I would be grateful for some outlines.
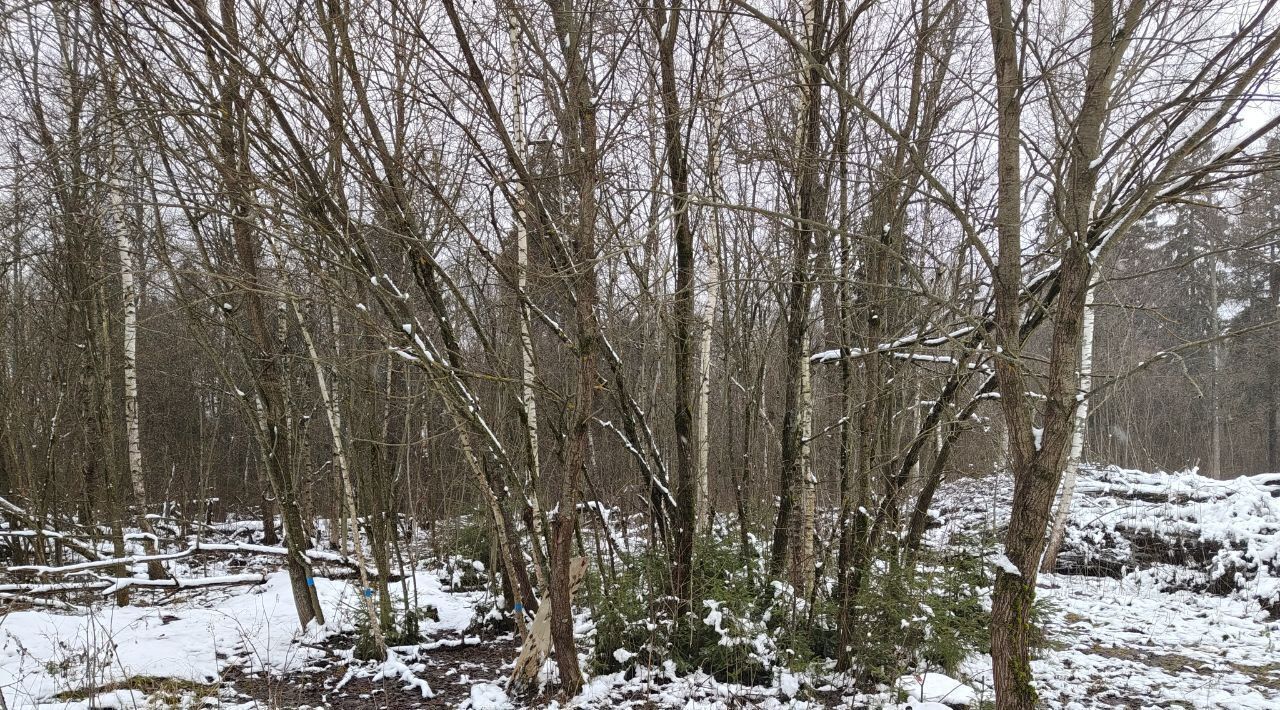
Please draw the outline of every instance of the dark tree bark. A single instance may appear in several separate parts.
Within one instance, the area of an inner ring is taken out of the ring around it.
[[[694,391],[698,384],[693,333],[696,326],[694,296],[694,238],[690,216],[688,162],[681,133],[682,128],[680,104],[675,72],[675,44],[680,31],[682,0],[674,0],[669,10],[663,0],[655,0],[652,23],[658,43],[659,78],[667,170],[672,192],[672,230],[675,243],[675,280],[673,338],[675,365],[675,398],[674,427],[676,451],[676,517],[674,523],[674,552],[672,582],[674,595],[686,606],[692,601],[693,583],[693,552],[696,529],[697,474],[695,456],[696,446],[693,417]]]

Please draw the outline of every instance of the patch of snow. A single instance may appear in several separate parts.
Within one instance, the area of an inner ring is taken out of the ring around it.
[[[1003,552],[995,554],[992,558],[992,563],[997,567],[1007,574],[1015,576],[1021,576],[1020,571]]]
[[[973,688],[960,681],[943,674],[930,672],[919,675],[908,675],[900,677],[896,685],[912,699],[917,701],[942,703],[946,706],[969,706],[977,700],[977,695]]]
[[[800,687],[800,680],[798,676],[793,673],[787,671],[783,671],[780,676],[779,683],[779,689],[782,694],[789,698],[793,698],[799,693]]]
[[[479,683],[471,687],[469,699],[463,703],[462,708],[473,710],[508,710],[515,707],[511,702],[502,688],[490,683]]]

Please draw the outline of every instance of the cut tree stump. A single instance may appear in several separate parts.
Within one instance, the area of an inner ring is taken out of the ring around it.
[[[532,623],[511,677],[508,683],[508,689],[517,694],[523,694],[535,688],[539,671],[550,652],[552,644],[550,629],[551,602],[549,596],[544,595],[540,600],[538,610]],[[587,558],[577,557],[570,561],[570,598],[574,595],[582,585],[587,567]],[[515,613],[523,613],[522,609]]]

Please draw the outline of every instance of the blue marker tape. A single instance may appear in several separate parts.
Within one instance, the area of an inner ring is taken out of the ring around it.
[[[363,594],[366,598],[372,597],[374,593],[372,589],[371,588],[368,588],[364,589]]]
[[[517,613],[522,612],[524,608],[522,604],[518,601],[514,603],[513,611]]]
[[[309,577],[310,578],[306,578],[306,585],[309,587],[314,587],[315,585],[315,581],[314,579]]]

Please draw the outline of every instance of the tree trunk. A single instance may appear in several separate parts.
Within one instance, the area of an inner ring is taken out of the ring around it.
[[[525,200],[525,183],[517,181],[515,189],[517,203],[514,227],[517,241],[516,285],[519,302],[519,329],[521,382],[520,397],[526,453],[524,491],[526,523],[530,533],[534,560],[534,571],[540,593],[545,593],[548,582],[543,547],[546,536],[543,526],[543,514],[539,502],[540,456],[537,403],[535,393],[537,377],[531,331],[531,316],[527,295],[529,247],[528,215]],[[512,63],[511,80],[513,88],[513,128],[515,148],[521,159],[525,159],[526,147],[523,87],[521,79],[521,67],[518,61],[520,44],[514,12],[509,18],[508,33],[512,51]]]
[[[1079,400],[1076,411],[1067,463],[1062,482],[1059,500],[1054,516],[1048,542],[1040,566],[1040,572],[1053,572],[1063,540],[1076,485],[1077,475],[1083,459],[1083,452],[1087,431],[1089,404],[1087,397],[1091,389],[1095,317],[1093,305],[1096,283],[1086,294],[1081,340]]]
[[[1268,360],[1269,382],[1266,408],[1267,456],[1267,472],[1280,472],[1280,348],[1272,348]],[[1280,320],[1280,260],[1277,256],[1276,247],[1271,246],[1271,262],[1268,287],[1271,316],[1272,320]]]
[[[1210,343],[1211,359],[1210,388],[1209,399],[1211,435],[1209,459],[1207,463],[1208,477],[1215,479],[1222,479],[1222,427],[1221,404],[1221,381],[1223,369],[1221,341],[1216,339],[1222,332],[1219,314],[1220,302],[1217,256],[1211,252],[1207,261],[1209,272],[1209,314],[1210,334],[1215,340]],[[1091,318],[1087,324],[1091,325]]]
[[[1028,381],[1022,360],[1022,220],[1021,124],[1023,79],[1019,56],[1020,38],[1011,0],[987,0],[997,92],[997,201],[996,224],[998,256],[994,274],[996,310],[993,342],[1003,354],[994,361],[1009,443],[1014,485],[1010,522],[1004,538],[1007,562],[996,571],[991,624],[993,672],[998,710],[1031,710],[1038,702],[1030,667],[1029,637],[1036,580],[1046,538],[1046,529],[1079,408],[1078,397],[1084,313],[1095,255],[1091,243],[1102,137],[1115,71],[1142,16],[1144,2],[1137,0],[1127,7],[1122,22],[1118,24],[1108,0],[1094,1],[1090,21],[1090,45],[1079,108],[1073,120],[1065,157],[1065,175],[1056,185],[1051,233],[1059,243],[1058,294],[1051,308],[1052,329],[1040,429],[1033,427],[1036,412],[1028,395]]]
[[[148,555],[156,555],[158,549],[153,527],[147,515],[148,502],[142,460],[137,373],[137,313],[139,298],[135,275],[137,270],[134,248],[126,222],[121,175],[127,172],[122,161],[118,160],[121,147],[114,142],[108,147],[110,177],[108,183],[110,208],[107,213],[105,230],[108,234],[114,230],[120,267],[123,320],[122,337],[123,411],[125,423],[126,471],[138,509],[137,524],[144,536],[143,546]],[[95,56],[103,81],[106,108],[112,120],[117,120],[122,114],[113,66],[99,46]],[[152,560],[146,565],[150,579],[164,579],[168,576],[160,561]],[[94,30],[102,32],[102,17],[94,13]],[[117,141],[126,136],[126,126],[116,125]]]
[[[290,465],[291,426],[283,365],[278,355],[262,294],[268,291],[260,273],[257,258],[258,243],[249,178],[251,171],[242,132],[245,115],[249,110],[247,97],[241,95],[240,68],[233,64],[227,66],[220,98],[221,109],[218,142],[219,169],[226,188],[230,209],[232,243],[235,255],[237,276],[241,281],[242,306],[248,325],[251,344],[247,346],[246,360],[257,391],[259,417],[255,420],[255,434],[265,471],[280,508],[289,575],[300,624],[304,629],[312,620],[324,624],[310,562],[305,554],[309,541],[295,488],[294,473]],[[219,11],[226,38],[234,50],[240,48],[235,4],[232,0],[220,0]]]
[[[991,620],[993,676],[998,710],[1033,710],[1038,700],[1032,681],[1029,653],[1030,615],[1035,593],[1034,579],[1022,576],[1021,571],[1033,573],[1039,560],[1038,540],[1043,537],[1045,518],[1033,519],[1032,507],[1042,503],[1047,516],[1054,491],[1042,481],[1037,484],[1033,458],[1036,448],[1021,366],[1015,357],[1020,350],[1019,340],[1022,242],[1021,237],[1021,151],[1019,94],[1022,80],[1018,54],[1018,36],[1010,0],[988,0],[987,4],[992,41],[997,89],[997,214],[998,261],[994,278],[996,313],[996,338],[1006,355],[995,360],[1015,485],[1010,521],[1006,534],[1006,555],[1016,569],[996,571]],[[1033,556],[1036,562],[1025,564]]]
[[[659,77],[667,170],[672,192],[672,231],[675,242],[673,343],[675,366],[675,390],[674,427],[676,450],[676,501],[675,540],[672,578],[673,593],[686,606],[691,603],[693,584],[692,573],[694,540],[698,526],[698,501],[705,497],[705,490],[701,489],[702,475],[696,464],[700,442],[696,441],[693,411],[696,390],[702,391],[696,360],[694,331],[699,326],[695,308],[695,283],[694,241],[690,212],[688,166],[682,138],[681,110],[675,72],[675,44],[679,35],[681,16],[681,1],[675,0],[668,11],[664,0],[655,0],[653,26],[658,43]]]
[[[122,365],[124,385],[123,397],[126,432],[126,452],[127,468],[135,502],[138,507],[137,521],[141,532],[148,536],[144,540],[144,548],[149,556],[158,553],[153,527],[147,515],[148,500],[142,464],[138,399],[136,351],[137,347],[137,305],[138,297],[134,275],[135,269],[131,243],[126,233],[121,217],[119,192],[113,190],[112,199],[116,220],[115,224],[121,268],[122,298],[124,304]],[[168,578],[163,566],[157,559],[147,563],[149,578],[154,579]]]
[[[274,499],[268,490],[264,490],[261,502],[261,517],[263,528],[263,534],[260,542],[265,545],[277,545],[280,541],[275,524],[275,510]],[[270,486],[264,475],[262,479],[265,485]]]
[[[717,313],[719,289],[717,282],[719,278],[718,260],[715,255],[719,242],[718,216],[714,213],[710,218],[709,226],[710,236],[707,244],[709,269],[707,302],[700,321],[698,376],[700,385],[697,393],[696,424],[697,459],[695,463],[697,496],[695,508],[695,534],[703,534],[711,522],[712,512],[710,502],[711,494],[708,462],[710,446],[709,435],[709,419],[711,383],[711,352],[713,327]]]
[[[552,522],[552,540],[550,574],[551,630],[563,694],[576,696],[583,683],[573,632],[571,564],[580,483],[585,477],[590,455],[590,428],[595,406],[595,392],[598,384],[597,355],[600,336],[596,313],[598,298],[596,259],[597,185],[600,179],[596,112],[587,66],[589,48],[585,46],[591,16],[569,0],[562,0],[554,8],[553,19],[564,57],[564,105],[559,125],[567,152],[566,161],[576,192],[578,207],[572,237],[570,285],[574,298],[577,353],[577,378],[567,439],[567,462]]]
[[[820,69],[805,58],[798,107],[796,182],[797,213],[792,230],[792,260],[786,304],[786,383],[781,441],[781,473],[779,506],[774,527],[769,574],[781,577],[788,560],[796,559],[791,553],[797,536],[812,533],[804,531],[802,490],[806,485],[804,429],[810,418],[811,402],[804,393],[809,354],[809,305],[812,286],[809,276],[809,261],[814,238],[814,226],[821,217],[820,146],[822,120],[821,99],[822,75]],[[803,5],[808,56],[818,52],[825,20],[822,0],[811,0]],[[814,572],[791,565],[788,575],[797,588],[807,588]]]
[[[792,541],[793,548],[792,555],[793,583],[797,588],[797,593],[808,599],[814,588],[816,573],[816,562],[814,546],[816,519],[816,476],[812,465],[810,441],[813,435],[813,392],[810,361],[807,356],[801,358],[801,418],[800,431],[798,515],[796,534]]]
[[[533,620],[508,684],[516,694],[524,694],[536,688],[538,674],[552,646],[551,631],[551,610],[553,606],[549,599],[544,597]],[[587,567],[587,558],[578,556],[572,560],[569,572],[570,595],[576,592],[583,581]]]
[[[711,494],[709,471],[709,423],[711,380],[711,347],[721,288],[720,279],[721,212],[718,208],[712,208],[708,214],[705,237],[702,242],[708,265],[705,306],[700,321],[698,375],[699,382],[696,411],[696,442],[697,448],[696,469],[695,534],[704,534],[711,522]],[[724,42],[720,41],[724,25],[720,24],[710,39],[712,55],[712,88],[715,98],[709,109],[706,170],[707,191],[713,203],[722,201],[719,176],[720,164],[720,148],[724,112],[719,100],[724,86]]]

